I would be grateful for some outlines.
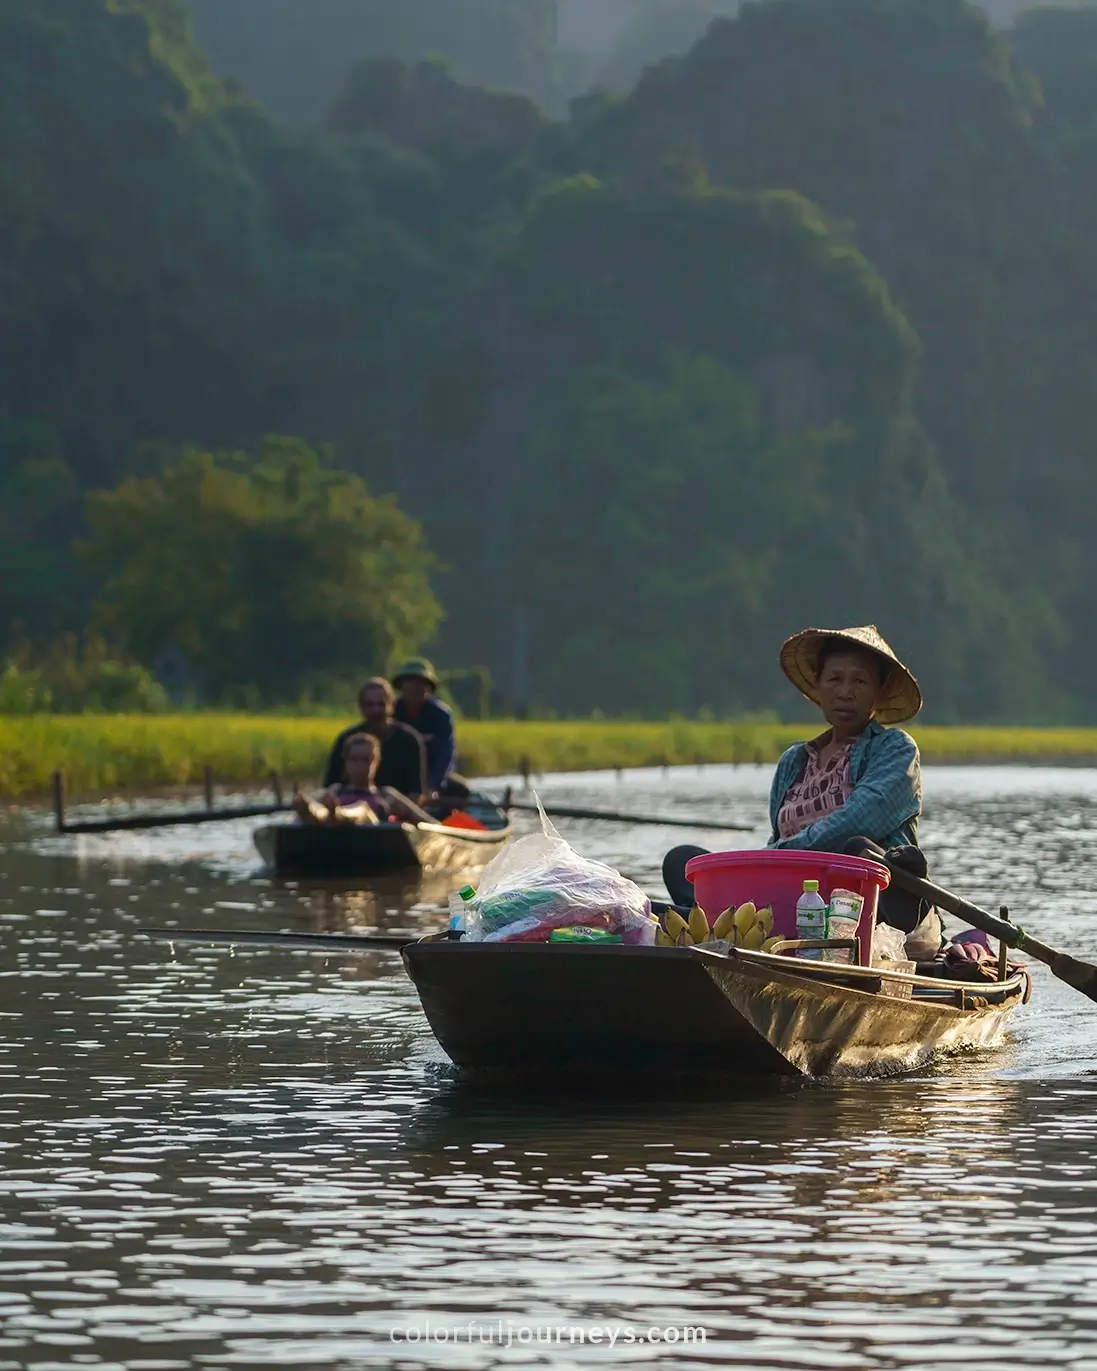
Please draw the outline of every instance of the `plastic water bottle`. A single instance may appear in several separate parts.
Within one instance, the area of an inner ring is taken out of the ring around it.
[[[457,892],[451,892],[449,899],[450,918],[449,925],[450,931],[456,933],[464,933],[466,924],[466,917],[465,906],[475,898],[476,890],[471,885],[467,885]]]
[[[828,928],[828,905],[819,893],[819,880],[805,880],[803,884],[803,893],[797,902],[796,911],[797,938],[804,940],[821,940],[827,938]],[[822,959],[824,949],[804,949],[797,954],[803,958]]]

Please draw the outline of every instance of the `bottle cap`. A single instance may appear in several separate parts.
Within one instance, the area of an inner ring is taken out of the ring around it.
[[[819,886],[819,880],[805,880],[803,883],[803,888],[805,893],[818,892]]]
[[[467,885],[459,891],[460,898],[467,903],[476,897],[476,889],[471,885]]]

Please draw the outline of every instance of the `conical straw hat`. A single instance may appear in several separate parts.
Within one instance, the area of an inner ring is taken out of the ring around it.
[[[870,651],[885,660],[889,670],[876,707],[875,718],[882,724],[896,724],[913,718],[921,710],[923,699],[916,678],[901,661],[874,625],[839,629],[809,628],[789,638],[782,647],[779,658],[781,667],[789,679],[805,697],[818,705],[818,660],[820,647],[827,639],[840,639],[857,648]]]

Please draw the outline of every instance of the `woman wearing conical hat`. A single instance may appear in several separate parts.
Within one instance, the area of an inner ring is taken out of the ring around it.
[[[788,639],[780,651],[780,665],[793,684],[821,710],[828,728],[810,741],[793,744],[779,760],[770,792],[771,847],[842,852],[852,837],[867,837],[886,849],[902,849],[894,855],[917,874],[925,876],[925,862],[917,847],[917,829],[922,807],[921,767],[917,745],[911,736],[895,725],[913,718],[923,706],[917,681],[874,625],[833,630],[809,628]],[[889,891],[881,906],[881,918],[908,933],[908,955],[933,957],[941,942],[941,925],[936,913],[898,891]],[[704,849],[680,846],[664,859],[664,879],[675,903],[692,903],[692,888],[683,875],[686,861]]]
[[[770,795],[771,847],[842,852],[850,839],[862,834],[885,848],[916,845],[922,795],[920,759],[914,738],[895,725],[915,717],[923,704],[918,682],[875,628],[871,625],[837,630],[810,628],[786,640],[778,660],[791,682],[821,710],[828,728],[815,739],[789,747],[778,763]]]

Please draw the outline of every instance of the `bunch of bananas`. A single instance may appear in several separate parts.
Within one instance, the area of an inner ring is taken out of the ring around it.
[[[751,950],[769,951],[782,939],[772,937],[773,910],[768,906],[758,911],[754,904],[748,901],[736,908],[728,908],[720,914],[710,929],[706,914],[697,906],[693,907],[687,920],[674,910],[668,909],[664,917],[664,925],[656,933],[656,946],[684,946],[699,945],[716,940],[726,940],[736,946]]]
[[[713,935],[709,927],[708,919],[700,907],[695,905],[690,912],[688,920],[682,917],[676,910],[668,909],[664,915],[663,924],[656,932],[656,946],[688,946],[701,944],[710,941]]]

